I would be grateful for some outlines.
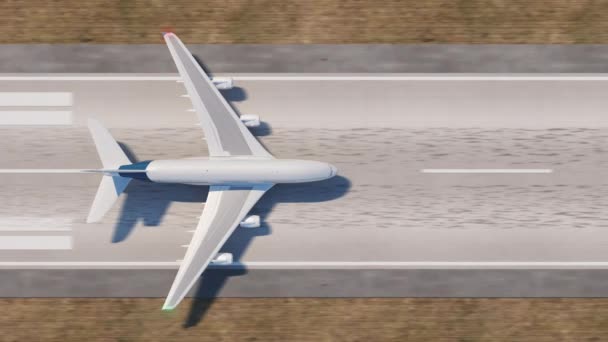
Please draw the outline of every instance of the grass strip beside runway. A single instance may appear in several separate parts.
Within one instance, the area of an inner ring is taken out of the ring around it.
[[[608,299],[415,299],[393,298],[376,299],[252,298],[248,299],[224,298],[211,302],[207,300],[186,300],[173,312],[160,311],[163,299],[47,299],[1,299],[0,304],[4,310],[0,323],[3,341],[178,341],[390,341],[582,341],[605,340],[608,335]]]
[[[187,44],[204,43],[488,43],[589,43],[608,44],[608,3],[604,1],[580,1],[558,0],[537,1],[517,0],[462,0],[448,1],[388,0],[384,1],[360,0],[312,0],[308,1],[288,0],[211,0],[205,1],[183,0],[111,0],[90,0],[84,7],[79,0],[42,1],[0,1],[0,43],[162,43],[159,32],[163,30],[174,30]]]

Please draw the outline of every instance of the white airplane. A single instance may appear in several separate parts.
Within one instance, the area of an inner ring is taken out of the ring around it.
[[[259,226],[259,216],[246,216],[256,202],[275,184],[309,182],[327,179],[336,175],[337,169],[329,164],[316,161],[276,159],[257,141],[246,126],[258,123],[258,117],[238,116],[217,89],[232,83],[230,79],[212,82],[178,37],[172,33],[165,33],[164,37],[198,117],[208,145],[209,157],[168,160],[157,160],[132,163],[106,129],[93,119],[89,119],[89,127],[103,165],[102,169],[84,170],[80,171],[104,174],[86,222],[95,222],[101,220],[124,190],[131,179],[136,179],[160,183],[176,183],[198,185],[210,185],[209,194],[197,227],[163,306],[163,310],[173,309],[181,301],[217,254],[219,250],[238,225],[253,227]],[[219,255],[219,262],[231,262],[231,255]]]

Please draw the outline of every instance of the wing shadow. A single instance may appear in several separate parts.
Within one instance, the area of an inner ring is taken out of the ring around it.
[[[202,60],[199,56],[195,54],[191,54],[194,59],[208,76],[208,77],[212,78],[213,76],[213,74],[209,68]]]

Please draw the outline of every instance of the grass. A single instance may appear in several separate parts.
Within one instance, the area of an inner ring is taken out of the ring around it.
[[[305,0],[89,0],[85,2],[78,0],[2,0],[0,4],[0,43],[162,43],[159,32],[168,29],[177,33],[189,43],[458,43],[608,43],[608,0],[546,0],[540,1],[514,0]]]
[[[360,299],[283,299],[279,298],[219,299],[211,304],[206,300],[193,305],[191,300],[187,300],[172,312],[160,311],[163,299],[141,299],[2,299],[0,303],[4,309],[0,323],[1,341],[261,341],[535,341],[602,341],[608,339],[608,299]]]

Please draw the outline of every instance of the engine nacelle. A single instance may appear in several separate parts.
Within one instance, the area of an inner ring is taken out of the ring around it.
[[[245,228],[256,228],[260,227],[260,217],[257,215],[251,215],[247,217],[239,224],[240,227]]]
[[[211,261],[212,264],[221,265],[225,265],[232,264],[233,262],[233,257],[232,253],[218,253],[215,258]]]
[[[258,115],[254,115],[248,114],[246,115],[242,115],[240,116],[240,120],[243,122],[246,127],[259,127],[260,125],[260,119]]]
[[[233,79],[229,77],[213,77],[215,78],[211,78],[212,83],[215,85],[217,89],[224,90],[228,90],[233,88]]]

